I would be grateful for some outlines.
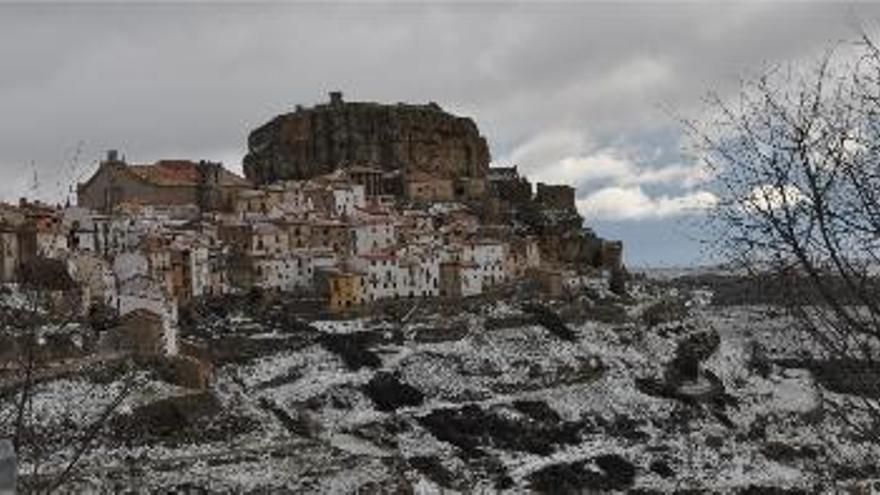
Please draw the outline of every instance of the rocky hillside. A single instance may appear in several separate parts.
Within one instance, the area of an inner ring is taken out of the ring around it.
[[[420,171],[444,178],[485,176],[490,159],[487,143],[471,119],[449,114],[433,103],[425,105],[397,104],[391,105],[363,102],[344,102],[339,94],[329,103],[307,108],[298,107],[295,112],[280,115],[251,133],[248,140],[249,151],[244,160],[244,170],[248,179],[259,184],[285,179],[301,180],[328,173],[341,166],[358,165],[395,170]]]
[[[574,493],[618,492],[641,493],[812,493],[865,488],[878,471],[876,438],[860,436],[836,416],[831,406],[848,407],[877,392],[848,388],[823,376],[821,368],[797,359],[806,350],[785,317],[768,307],[706,307],[706,293],[682,294],[645,291],[624,299],[595,288],[564,304],[548,305],[512,298],[503,302],[466,301],[454,308],[421,306],[412,311],[389,311],[354,321],[304,321],[291,315],[295,309],[276,302],[225,303],[199,317],[188,335],[211,344],[218,368],[213,389],[199,393],[165,383],[153,369],[109,365],[102,371],[68,376],[41,384],[33,404],[44,449],[59,452],[41,464],[42,473],[59,469],[74,452],[64,449],[63,433],[78,424],[91,424],[127,376],[135,379],[138,391],[126,399],[85,457],[70,490],[94,492],[409,493],[501,492]]]

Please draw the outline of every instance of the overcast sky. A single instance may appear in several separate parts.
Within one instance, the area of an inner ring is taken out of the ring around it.
[[[87,177],[106,148],[119,148],[131,162],[150,162],[162,158],[215,159],[240,172],[248,132],[278,113],[325,100],[327,91],[341,89],[348,100],[436,102],[449,111],[474,118],[489,143],[496,165],[516,164],[535,181],[568,183],[577,187],[578,207],[601,235],[626,241],[626,261],[633,266],[707,262],[698,243],[699,208],[712,201],[698,163],[683,154],[683,132],[673,115],[699,116],[702,98],[710,89],[724,93],[735,89],[739,77],[776,63],[811,59],[836,42],[853,38],[859,25],[869,29],[877,23],[880,5],[841,3],[639,3],[399,4],[289,5],[229,4],[139,5],[79,4],[0,5],[0,199],[13,200],[23,195],[59,200],[76,180]]]

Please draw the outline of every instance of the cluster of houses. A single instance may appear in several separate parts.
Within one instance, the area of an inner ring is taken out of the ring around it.
[[[150,316],[153,325],[166,329],[156,344],[167,354],[177,353],[175,332],[178,311],[198,298],[256,289],[289,292],[322,300],[331,311],[344,311],[384,300],[473,296],[537,273],[551,284],[561,281],[557,270],[542,260],[538,238],[513,235],[503,225],[488,225],[463,204],[452,201],[399,201],[377,187],[381,172],[353,166],[307,180],[279,182],[257,188],[213,162],[163,161],[148,165],[131,165],[111,151],[88,182],[79,185],[77,206],[55,207],[24,201],[17,205],[0,205],[0,282],[21,282],[31,265],[54,266],[76,289],[82,310],[106,305],[123,317],[131,313]]]

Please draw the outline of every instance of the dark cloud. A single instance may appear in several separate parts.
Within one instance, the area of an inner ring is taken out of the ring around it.
[[[55,198],[107,148],[120,148],[133,161],[148,161],[165,157],[215,158],[237,169],[248,131],[277,113],[324,99],[326,91],[341,88],[351,100],[436,102],[453,111],[474,117],[488,138],[497,161],[519,159],[524,169],[553,180],[552,170],[563,170],[584,201],[603,187],[625,185],[605,176],[604,182],[584,179],[596,157],[611,157],[648,170],[689,166],[679,154],[682,133],[664,108],[686,115],[699,111],[700,96],[710,89],[728,90],[744,72],[782,61],[809,58],[840,39],[853,38],[857,27],[876,20],[880,5],[841,3],[602,3],[317,5],[263,4],[54,4],[0,5],[0,197],[11,199],[28,192],[33,170],[38,171],[41,197]],[[639,186],[649,200],[695,192],[679,185],[651,183]],[[629,219],[620,236],[640,223]]]

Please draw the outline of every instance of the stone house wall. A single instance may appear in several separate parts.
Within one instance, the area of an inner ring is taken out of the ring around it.
[[[550,185],[542,183],[538,183],[535,201],[540,205],[547,208],[559,210],[568,210],[573,211],[576,209],[575,204],[575,191],[573,187],[566,185]]]

